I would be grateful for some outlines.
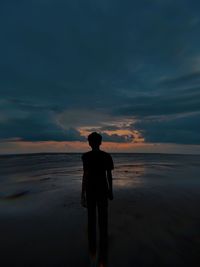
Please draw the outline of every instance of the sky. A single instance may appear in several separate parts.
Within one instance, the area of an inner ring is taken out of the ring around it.
[[[88,149],[87,135],[94,130],[103,135],[103,149],[113,152],[200,153],[200,7],[199,0],[96,0],[0,0],[0,32],[1,36],[0,49],[0,153],[69,152],[80,152]]]

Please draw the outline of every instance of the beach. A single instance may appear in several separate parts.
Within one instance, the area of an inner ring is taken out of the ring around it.
[[[108,266],[112,267],[153,266],[200,266],[200,160],[200,155],[136,154],[112,154],[115,166],[113,174],[114,200],[109,202],[109,245]],[[82,169],[81,154],[34,154],[32,155],[0,156],[0,198],[1,260],[0,266],[75,266],[79,267],[89,266],[87,239],[87,212],[80,204]]]

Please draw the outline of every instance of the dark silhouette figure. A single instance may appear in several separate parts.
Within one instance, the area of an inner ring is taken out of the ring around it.
[[[90,256],[92,261],[95,262],[96,258],[97,251],[96,218],[96,208],[98,211],[99,238],[99,262],[100,266],[105,267],[107,261],[108,239],[108,199],[113,200],[112,179],[112,171],[114,168],[112,157],[107,153],[99,149],[102,141],[102,136],[96,132],[92,132],[88,137],[88,142],[92,149],[91,151],[87,152],[82,155],[83,167],[82,193],[81,198],[82,206],[87,207],[88,215],[88,239]]]

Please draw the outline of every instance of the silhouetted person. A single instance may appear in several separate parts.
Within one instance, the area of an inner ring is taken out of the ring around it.
[[[92,132],[88,137],[88,142],[92,149],[91,151],[87,152],[82,155],[83,167],[82,193],[81,198],[82,206],[87,207],[88,215],[88,238],[90,257],[94,262],[96,258],[97,249],[96,238],[96,207],[98,211],[99,239],[99,258],[100,266],[106,266],[107,258],[108,234],[108,197],[111,201],[113,199],[112,180],[112,171],[114,168],[112,157],[107,153],[99,149],[102,141],[102,136],[96,132]]]

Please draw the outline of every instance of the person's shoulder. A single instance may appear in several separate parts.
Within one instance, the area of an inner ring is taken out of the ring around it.
[[[90,156],[91,152],[92,151],[89,151],[82,154],[82,159],[88,158]]]
[[[106,165],[107,170],[113,170],[114,168],[113,160],[112,157],[108,152],[102,151],[102,156],[103,154],[104,161]]]
[[[111,156],[109,153],[102,150],[101,151],[102,155],[107,158],[110,158]]]

